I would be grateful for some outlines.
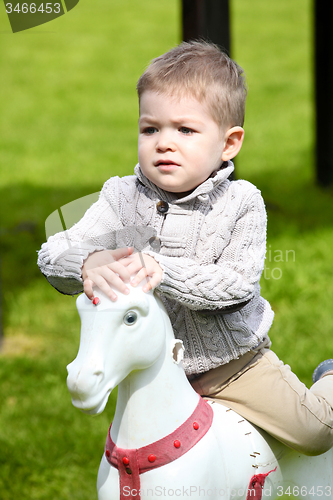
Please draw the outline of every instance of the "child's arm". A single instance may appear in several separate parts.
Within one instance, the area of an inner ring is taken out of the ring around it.
[[[41,271],[52,285],[61,292],[67,294],[77,294],[83,291],[82,269],[89,256],[106,249],[111,250],[122,248],[121,255],[110,252],[108,257],[112,256],[114,262],[120,257],[128,254],[128,246],[132,246],[131,239],[131,228],[124,228],[119,215],[121,184],[120,178],[112,178],[104,185],[98,201],[89,209],[81,220],[70,229],[50,237],[47,242],[43,244],[38,256],[38,264]],[[127,279],[127,270],[121,274]],[[135,186],[130,178],[129,186]],[[85,271],[91,267],[88,262]]]

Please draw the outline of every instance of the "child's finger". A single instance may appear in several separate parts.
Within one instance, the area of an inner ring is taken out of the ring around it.
[[[110,274],[107,270],[117,274],[121,279],[124,283],[129,282],[130,280],[131,275],[127,267],[123,266],[123,264],[122,263],[117,261],[106,266],[105,267],[105,271],[108,272],[108,276],[110,276]]]
[[[161,276],[157,275],[159,274],[154,274],[149,280],[142,288],[143,292],[148,292],[153,289],[160,284],[161,280]]]
[[[135,287],[136,286],[144,279],[147,278],[148,274],[148,272],[147,268],[144,267],[139,270],[135,276],[131,281],[131,285]]]
[[[142,291],[146,293],[153,289],[153,287],[151,283],[151,279],[149,282],[142,287]]]
[[[122,277],[123,276],[118,275],[122,270],[113,265],[113,267],[111,270],[107,265],[97,269],[95,273],[91,273],[90,277],[99,288],[111,298],[117,297],[116,296],[110,285],[115,288],[122,293],[126,294],[130,291]],[[124,276],[129,283],[129,276],[127,270]]]
[[[141,263],[137,262],[132,262],[134,263],[129,264],[127,268],[126,268],[130,277],[132,277],[130,276],[136,277],[138,272],[140,272],[141,269],[146,269],[145,267],[143,268]],[[132,281],[131,282],[132,284]]]
[[[91,300],[94,298],[93,287],[93,281],[92,281],[89,279],[85,279],[83,283],[83,286],[84,292],[89,299]]]
[[[110,285],[103,276],[97,274],[94,278],[94,285],[97,287],[106,295],[113,301],[117,301],[117,295],[114,290],[110,287]]]
[[[142,267],[142,265],[141,261],[138,257],[138,254],[134,254],[134,255],[127,256],[121,259],[121,264],[126,267],[136,262],[136,263],[140,263],[140,267]]]
[[[114,250],[110,250],[109,252],[114,259],[117,260],[121,259],[125,257],[128,257],[133,254],[134,248],[132,247],[125,247],[123,248],[118,248]]]

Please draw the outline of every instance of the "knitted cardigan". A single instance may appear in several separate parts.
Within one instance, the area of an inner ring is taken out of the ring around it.
[[[229,181],[229,177],[233,170],[233,163],[228,161],[228,166],[220,170],[200,185],[190,194],[180,199],[174,194],[164,191],[145,178],[138,164],[135,168],[135,175],[110,178],[104,185],[98,201],[89,209],[81,220],[70,229],[51,237],[43,244],[38,257],[38,264],[42,272],[54,287],[65,294],[77,294],[83,291],[81,271],[84,260],[94,251],[129,246],[154,257],[163,270],[162,280],[156,289],[163,301],[174,329],[175,337],[183,340],[185,347],[184,367],[188,375],[202,373],[237,358],[256,346],[265,338],[273,320],[273,313],[268,302],[261,297],[259,282],[264,265],[266,246],[266,213],[264,203],[259,190],[245,180]],[[165,202],[162,210],[159,201]]]

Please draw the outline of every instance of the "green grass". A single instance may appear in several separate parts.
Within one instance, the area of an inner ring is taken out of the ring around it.
[[[73,299],[59,294],[50,287],[36,267],[36,252],[45,238],[44,222],[49,214],[66,203],[99,190],[107,177],[132,173],[137,156],[136,150],[138,109],[135,88],[136,81],[149,60],[175,45],[180,40],[180,10],[178,1],[102,0],[95,2],[81,0],[74,10],[51,23],[12,36],[4,10],[0,8],[0,66],[2,98],[0,102],[0,248],[5,342],[0,361],[0,499],[7,500],[23,497],[33,500],[70,499],[90,500],[96,497],[96,476],[107,430],[113,416],[115,396],[110,401],[105,412],[96,418],[87,417],[72,407],[66,385],[66,365],[75,357],[78,345],[79,321]],[[311,1],[298,0],[277,2],[232,0],[233,55],[246,71],[249,89],[245,143],[237,161],[237,176],[248,179],[260,188],[268,208],[268,250],[265,273],[261,282],[263,294],[271,303],[276,314],[271,333],[274,350],[310,386],[312,371],[321,360],[333,356],[333,325],[331,307],[333,302],[332,229],[333,190],[320,188],[315,184]]]

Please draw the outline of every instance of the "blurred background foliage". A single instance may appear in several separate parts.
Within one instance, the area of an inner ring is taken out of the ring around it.
[[[61,295],[50,287],[36,266],[36,253],[45,238],[44,223],[49,214],[66,203],[99,190],[110,175],[130,175],[137,160],[137,130],[138,108],[135,87],[138,78],[150,60],[173,46],[181,40],[180,2],[175,0],[98,0],[82,0],[66,15],[42,26],[12,35],[4,7],[0,9],[0,68],[2,97],[0,102],[0,248],[4,341],[0,355],[0,499],[7,500],[24,496],[30,500],[96,498],[96,474],[114,409],[115,396],[111,397],[105,413],[95,418],[88,417],[72,407],[66,384],[66,366],[76,355],[79,338],[79,322],[73,298]],[[274,350],[310,386],[312,370],[322,360],[333,355],[332,303],[333,189],[323,190],[315,185],[314,140],[312,1],[308,0],[269,2],[262,0],[231,0],[232,55],[246,72],[249,90],[245,129],[245,143],[236,163],[237,177],[251,181],[261,190],[268,208],[268,249],[265,272],[261,281],[263,294],[271,303],[276,315],[271,334]]]

